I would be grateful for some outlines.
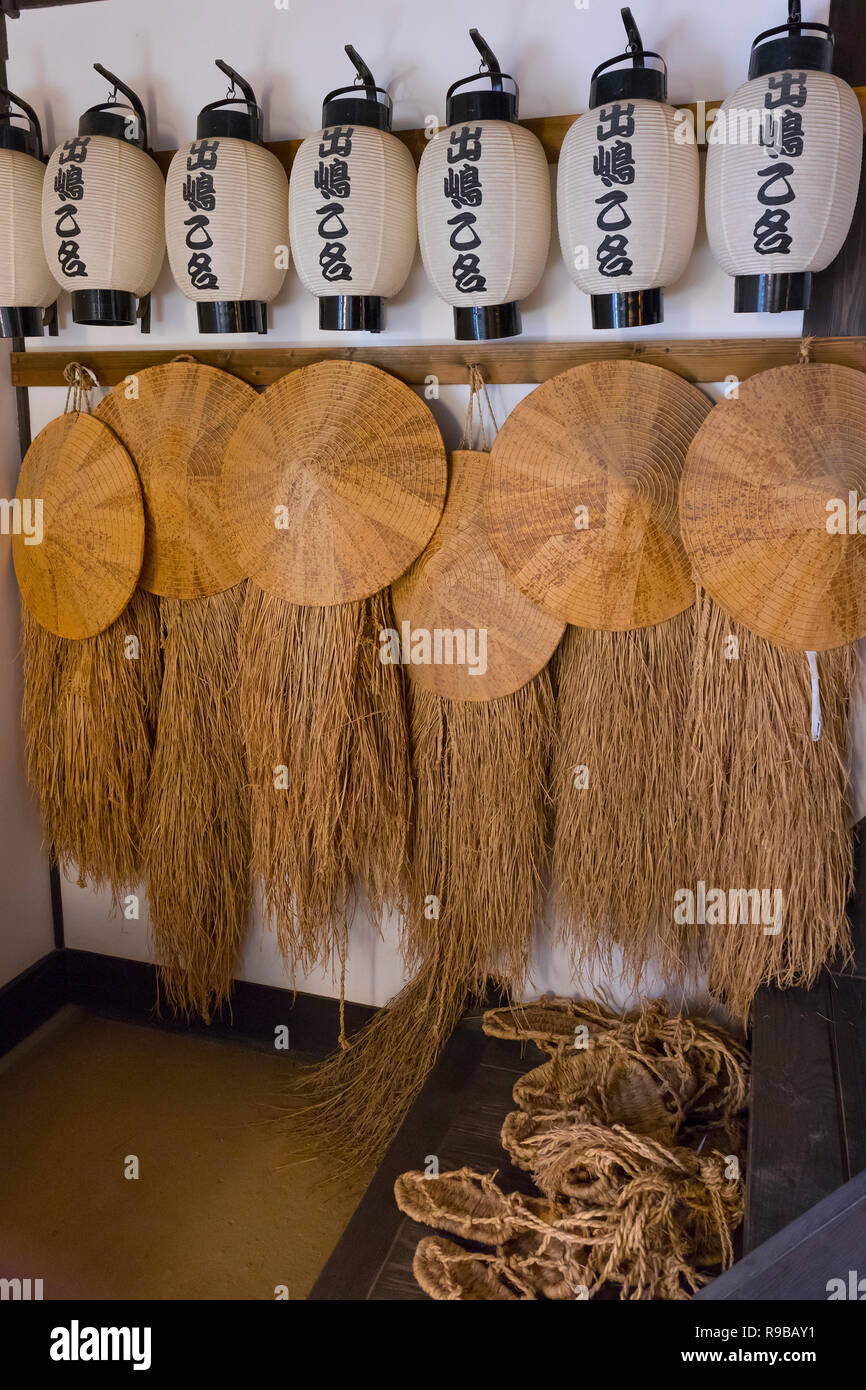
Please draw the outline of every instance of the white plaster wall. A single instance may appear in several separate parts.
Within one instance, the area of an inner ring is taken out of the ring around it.
[[[198,108],[225,95],[226,83],[212,61],[221,56],[251,81],[266,111],[266,140],[298,137],[318,128],[323,94],[352,80],[343,44],[353,42],[394,99],[396,128],[419,127],[430,113],[443,120],[446,87],[478,66],[467,29],[476,25],[520,84],[522,117],[585,110],[592,69],[624,48],[619,0],[476,0],[468,8],[462,0],[287,0],[193,0],[107,0],[55,10],[29,12],[9,26],[9,84],[36,107],[45,122],[48,148],[75,132],[79,113],[107,96],[106,86],[90,66],[98,60],[134,87],[146,104],[153,147],[170,149],[193,135]],[[673,102],[718,99],[744,81],[754,35],[785,18],[784,0],[639,0],[632,6],[646,46],[663,52],[670,70],[670,96]],[[799,335],[802,315],[734,316],[731,281],[713,264],[702,225],[692,260],[681,282],[666,292],[666,322],[641,332],[641,337],[723,337]],[[577,340],[628,334],[592,335],[588,300],[575,289],[561,264],[555,228],[547,271],[537,291],[523,305],[524,339]],[[146,913],[138,923],[112,919],[108,899],[66,882],[63,898],[67,942],[74,946],[142,958],[149,956]],[[353,999],[382,1003],[402,979],[393,922],[379,939],[362,910],[354,927],[346,993]],[[406,287],[387,307],[387,329],[378,344],[451,341],[451,311],[431,292],[418,257]],[[268,345],[363,342],[363,335],[320,334],[315,301],[291,272],[273,310]],[[226,338],[200,338],[193,307],[174,286],[166,264],[154,295],[151,346],[226,346]],[[290,980],[258,911],[250,930],[240,973],[244,978],[333,994],[338,988],[328,974]],[[64,295],[61,307],[61,343],[133,347],[139,340],[134,331],[75,327]],[[577,990],[563,956],[546,941],[537,952],[536,983],[540,989]],[[433,408],[450,448],[458,439],[466,397],[463,388],[444,388]],[[63,409],[63,391],[44,389],[30,392],[34,432]],[[529,386],[494,389],[491,399],[500,422]],[[829,4],[805,0],[804,17],[826,21]],[[261,347],[265,340],[254,337],[235,341]]]

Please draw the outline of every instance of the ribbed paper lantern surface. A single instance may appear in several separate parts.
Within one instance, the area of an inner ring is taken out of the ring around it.
[[[267,332],[266,306],[281,290],[289,264],[288,179],[281,163],[263,144],[263,113],[249,84],[220,59],[216,63],[244,93],[245,110],[234,110],[241,100],[233,98],[207,105],[198,116],[195,141],[180,148],[172,159],[165,184],[165,232],[172,275],[186,297],[196,303],[200,332]]]
[[[94,65],[130,98],[131,108],[108,103],[90,109],[80,118],[78,135],[57,147],[46,168],[42,205],[42,237],[46,256],[57,284],[71,292],[74,322],[85,324],[130,325],[136,322],[139,301],[149,294],[158,277],[165,254],[162,175],[155,161],[146,153],[146,125],[143,108],[134,93],[98,65]]]
[[[490,90],[456,90],[479,78],[462,79],[448,90],[446,129],[440,130],[424,151],[418,172],[418,222],[421,251],[426,273],[440,297],[453,306],[456,338],[477,340],[513,336],[521,332],[519,302],[535,289],[544,271],[550,242],[550,178],[545,152],[536,136],[517,123],[518,93],[515,80],[501,72],[495,57],[475,29],[469,32],[485,59]]]
[[[289,196],[290,230],[298,273],[306,289],[319,298],[320,329],[382,330],[385,300],[399,292],[409,275],[417,242],[415,200],[417,171],[407,147],[391,132],[391,102],[387,92],[376,86],[372,74],[351,46],[346,46],[364,85],[335,90],[325,98],[322,115],[323,129],[303,142],[293,162]]]
[[[663,321],[663,288],[678,281],[690,259],[697,227],[700,179],[697,144],[666,100],[667,78],[662,59],[640,47],[640,37],[627,9],[623,13],[633,48],[602,65],[593,75],[589,110],[571,126],[562,145],[557,182],[558,223],[562,255],[574,283],[591,298],[594,328],[628,327]],[[627,69],[609,69],[625,59],[634,64]],[[648,60],[658,60],[662,69],[646,65]]]
[[[56,300],[56,286],[42,247],[41,226],[41,205],[44,174],[41,130],[35,113],[22,99],[0,87],[0,96],[10,103],[10,110],[0,113],[0,337],[41,336],[43,329],[43,309]],[[27,129],[13,124],[13,102],[26,115],[29,124]]]
[[[725,101],[709,134],[706,189],[706,220],[712,252],[725,271],[735,278],[735,311],[740,312],[799,310],[809,306],[812,273],[825,269],[841,250],[855,213],[862,156],[863,126],[858,100],[849,85],[832,74],[833,35],[825,25],[790,23],[758,37],[753,46],[749,80]]]

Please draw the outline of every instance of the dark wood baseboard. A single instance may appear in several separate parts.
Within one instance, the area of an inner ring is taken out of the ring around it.
[[[335,1047],[339,1033],[339,1000],[239,980],[235,982],[230,1002],[209,1023],[177,1015],[159,994],[157,971],[154,964],[68,948],[55,950],[0,990],[0,1055],[16,1045],[68,1002],[97,1014],[177,1032],[272,1049],[277,1026],[288,1027],[290,1049],[322,1057]],[[345,1008],[347,1033],[355,1032],[374,1015],[375,1007],[347,1001]]]
[[[45,956],[0,988],[0,1057],[12,1049],[50,1018],[65,1002],[65,974],[63,966],[63,952],[55,950]]]

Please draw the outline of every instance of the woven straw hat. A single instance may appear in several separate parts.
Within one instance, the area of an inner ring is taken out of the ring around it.
[[[758,374],[739,385],[739,398],[718,403],[692,443],[682,481],[680,507],[683,539],[698,579],[723,610],[758,635],[783,646],[816,651],[844,645],[866,634],[866,536],[857,531],[856,500],[866,497],[866,377],[852,368],[822,364],[799,364]],[[833,528],[831,517],[841,508],[845,529]]]
[[[412,631],[442,632],[453,640],[454,633],[485,633],[486,662],[476,664],[477,675],[469,663],[454,664],[450,641],[446,651],[446,660],[408,666],[408,673],[419,685],[452,700],[490,700],[513,693],[534,677],[547,663],[563,635],[565,623],[543,612],[512,585],[486,534],[483,507],[484,482],[490,459],[489,453],[464,450],[452,453],[448,493],[444,513],[429,544],[407,573],[394,584],[392,592],[397,626],[408,623]],[[474,637],[476,655],[479,650],[478,637]]]
[[[81,640],[107,629],[124,610],[135,589],[142,563],[145,523],[139,482],[130,456],[111,430],[86,413],[66,414],[49,423],[34,440],[23,461],[16,496],[29,526],[38,514],[25,509],[42,500],[42,540],[34,545],[23,532],[15,532],[12,545],[15,571],[25,604],[41,626],[61,637]]]
[[[562,620],[587,628],[621,630],[658,624],[687,609],[695,599],[690,569],[678,532],[678,485],[689,444],[712,406],[702,392],[667,370],[626,361],[610,361],[574,368],[537,387],[508,417],[493,446],[486,498],[486,517],[491,540],[507,571],[525,595]]]
[[[95,415],[114,430],[135,461],[144,497],[146,521],[145,553],[140,582],[145,590],[169,597],[189,598],[222,592],[246,577],[233,548],[231,532],[220,510],[219,484],[229,440],[243,413],[257,399],[254,388],[227,373],[192,362],[179,361],[147,368],[113,389],[98,406]]]
[[[382,370],[357,362],[325,361],[297,370],[278,380],[257,398],[238,426],[228,451],[223,488],[224,506],[245,571],[261,588],[294,603],[324,606],[366,598],[386,587],[406,570],[427,543],[441,515],[447,487],[447,464],[441,437],[428,407],[409,388]]]

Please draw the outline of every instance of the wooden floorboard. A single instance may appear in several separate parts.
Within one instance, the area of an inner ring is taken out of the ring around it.
[[[847,1178],[836,1083],[830,980],[825,976],[814,989],[761,989],[754,1005],[752,1036],[752,1089],[749,1137],[747,1207],[744,1240],[744,1251],[748,1254],[844,1183]]]

